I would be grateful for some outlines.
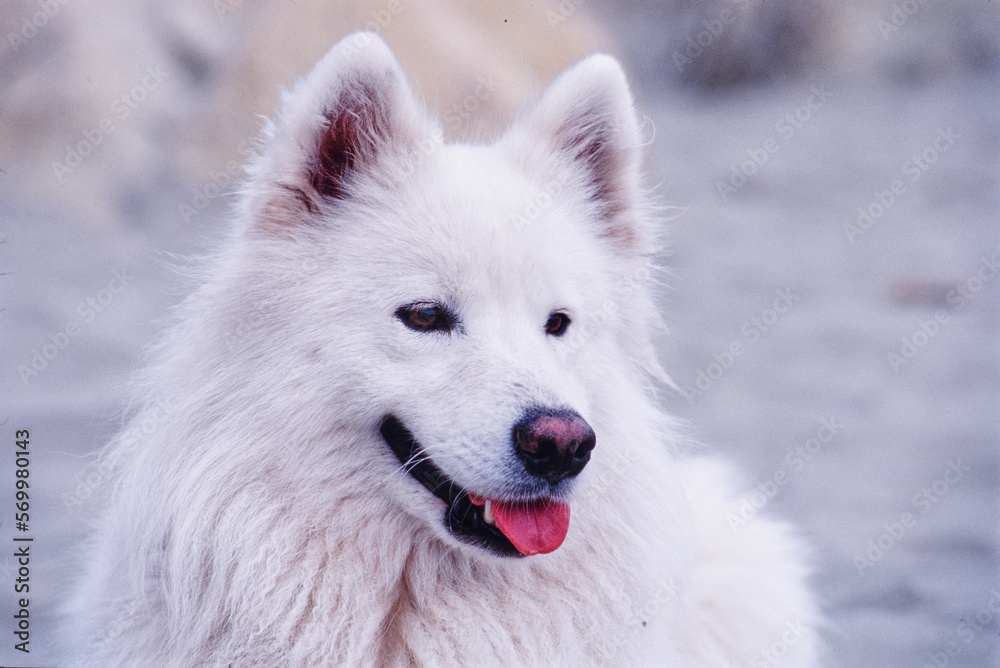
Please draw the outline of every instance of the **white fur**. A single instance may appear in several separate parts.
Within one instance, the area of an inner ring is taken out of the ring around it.
[[[69,604],[68,660],[96,666],[695,666],[772,665],[755,656],[783,639],[788,622],[805,626],[777,666],[813,666],[815,611],[805,587],[800,544],[786,526],[761,517],[735,535],[724,520],[734,507],[731,476],[720,464],[676,456],[671,422],[654,405],[653,386],[666,378],[656,361],[649,331],[659,322],[648,293],[654,222],[639,186],[639,134],[624,76],[613,58],[593,55],[560,75],[537,105],[493,146],[443,145],[382,41],[359,32],[340,42],[287,98],[267,152],[253,168],[232,236],[198,291],[179,308],[177,324],[157,349],[143,378],[136,421],[154,420],[144,439],[113,442],[106,453],[118,475],[95,533],[86,572]],[[454,539],[442,524],[442,503],[403,471],[376,428],[390,411],[405,421],[435,463],[460,485],[484,494],[502,494],[508,481],[510,428],[525,405],[569,405],[592,425],[598,437],[593,458],[573,485],[569,536],[556,552],[521,559],[501,558]],[[324,128],[337,113],[353,114],[359,145],[346,197],[328,197],[312,177]],[[414,333],[393,316],[397,307],[415,300],[439,300],[462,314],[461,333]],[[574,321],[564,338],[547,337],[542,326],[554,308],[565,309]],[[372,120],[350,105],[359,91],[384,104]]]

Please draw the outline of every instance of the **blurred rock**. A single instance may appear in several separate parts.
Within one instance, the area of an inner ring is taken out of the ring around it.
[[[589,52],[607,47],[607,39],[582,8],[560,9],[557,2],[526,3],[518,0],[470,5],[458,0],[431,0],[419,3],[398,0],[277,0],[250,3],[243,0],[179,0],[162,4],[147,0],[103,0],[99,4],[62,0],[6,0],[0,7],[0,164],[5,189],[28,202],[43,201],[66,210],[73,219],[111,226],[141,220],[155,206],[174,206],[179,220],[189,224],[207,201],[223,194],[241,177],[241,168],[258,148],[262,118],[275,114],[281,88],[287,88],[342,36],[355,29],[376,29],[385,37],[452,138],[482,138],[496,131],[560,69]]]
[[[377,29],[387,40],[452,139],[488,139],[561,68],[598,48],[624,55],[645,90],[658,83],[715,92],[795,76],[869,78],[881,84],[916,86],[929,81],[968,74],[995,75],[1000,61],[1000,3],[983,0],[938,3],[927,0],[847,0],[629,0],[624,2],[568,0],[507,0],[492,3],[455,0],[340,0],[334,3],[317,0],[177,0],[157,3],[150,0],[5,0],[0,6],[0,179],[6,196],[29,208],[45,203],[71,223],[114,227],[168,214],[179,224],[195,224],[210,205],[220,205],[242,176],[242,167],[260,146],[261,116],[274,116],[281,87],[288,88],[342,35],[359,28]],[[625,48],[618,50],[593,17],[617,29]]]
[[[1000,64],[1000,8],[992,0],[961,0],[946,3],[929,0],[721,0],[633,0],[620,3],[597,5],[604,21],[627,27],[646,48],[639,51],[637,61],[644,78],[710,91],[804,75],[884,79],[907,83],[974,72],[995,74]]]

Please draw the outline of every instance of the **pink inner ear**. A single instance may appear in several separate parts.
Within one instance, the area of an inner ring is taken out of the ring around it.
[[[333,199],[343,199],[346,194],[346,185],[352,173],[361,168],[365,161],[373,159],[379,144],[384,143],[390,133],[388,105],[384,89],[366,81],[358,81],[344,86],[339,99],[337,108],[326,115],[329,121],[319,145],[311,178],[312,185],[322,196]]]
[[[616,112],[615,106],[610,100],[595,99],[581,104],[567,116],[554,132],[559,151],[577,165],[586,176],[592,201],[598,204],[605,223],[601,236],[613,239],[626,249],[633,250],[638,242],[637,219],[639,202],[636,198],[637,185],[640,177],[635,159],[637,148],[633,146],[631,109]]]
[[[625,208],[625,203],[621,201],[621,181],[624,177],[621,155],[622,149],[614,144],[615,139],[610,129],[601,124],[577,121],[564,131],[567,136],[562,150],[569,153],[587,170],[593,191],[593,198],[603,204],[608,215],[615,215]]]

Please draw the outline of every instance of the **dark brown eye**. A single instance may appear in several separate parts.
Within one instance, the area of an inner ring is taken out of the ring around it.
[[[569,317],[565,313],[557,312],[552,312],[549,316],[545,326],[545,330],[548,335],[559,337],[563,335],[567,329],[571,321]]]
[[[412,304],[398,308],[396,315],[407,327],[416,331],[433,331],[437,330],[450,331],[454,320],[450,313],[444,307],[433,304]]]

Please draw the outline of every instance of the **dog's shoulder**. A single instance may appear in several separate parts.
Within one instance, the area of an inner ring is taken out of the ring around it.
[[[728,666],[730,661],[739,660],[741,665],[770,666],[780,655],[782,667],[815,666],[818,644],[819,612],[807,585],[810,573],[808,549],[789,524],[774,518],[754,505],[750,494],[740,495],[745,487],[732,466],[722,459],[706,456],[694,456],[681,459],[683,483],[694,514],[697,542],[691,602],[694,608],[685,647],[691,665]]]

